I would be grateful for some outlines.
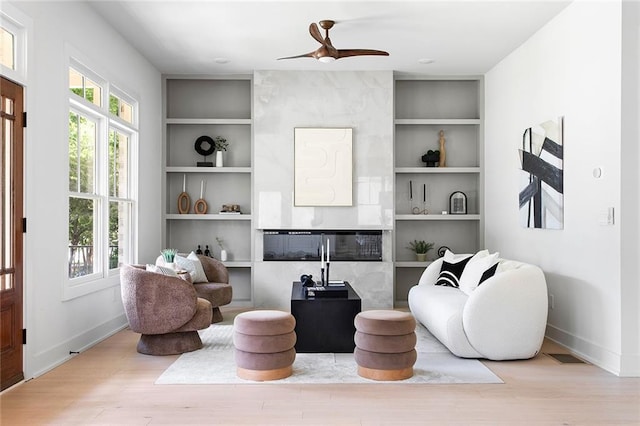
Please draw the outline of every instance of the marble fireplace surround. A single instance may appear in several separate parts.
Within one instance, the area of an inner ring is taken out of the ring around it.
[[[362,309],[389,308],[393,306],[392,230],[393,226],[393,92],[394,80],[392,71],[255,71],[254,76],[253,96],[254,118],[254,185],[253,198],[255,231],[254,238],[253,300],[256,307],[288,310],[290,306],[291,283],[304,273],[320,276],[320,262],[263,261],[263,230],[273,229],[290,230],[303,229],[382,230],[382,262],[331,262],[331,278],[348,280],[362,299]],[[294,173],[294,128],[353,128],[353,205],[338,207],[295,207],[293,199]]]

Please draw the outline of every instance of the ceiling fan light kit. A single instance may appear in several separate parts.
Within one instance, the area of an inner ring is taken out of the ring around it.
[[[325,37],[323,38],[316,22],[310,24],[309,29],[310,35],[322,45],[315,51],[300,55],[278,58],[278,60],[285,59],[290,59],[306,57],[314,58],[323,63],[328,63],[344,57],[372,55],[381,56],[389,56],[388,52],[370,49],[337,49],[333,46],[329,37],[329,31],[335,23],[333,20],[323,20],[318,23],[325,31]]]

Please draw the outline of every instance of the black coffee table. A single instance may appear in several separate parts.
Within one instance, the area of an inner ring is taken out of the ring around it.
[[[355,347],[354,338],[355,331],[354,318],[361,310],[361,299],[349,284],[345,283],[347,291],[347,297],[335,298],[305,297],[305,291],[300,282],[294,282],[292,287],[291,304],[291,312],[296,320],[295,330],[297,337],[295,348],[297,353],[318,353],[323,352],[348,353],[353,352]]]

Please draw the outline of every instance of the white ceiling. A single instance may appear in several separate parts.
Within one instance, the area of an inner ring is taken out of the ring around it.
[[[567,5],[569,1],[479,1],[268,1],[217,1],[164,1],[90,1],[90,4],[137,49],[163,73],[209,74],[214,73],[243,73],[258,70],[392,70],[410,73],[433,74],[483,74],[521,44]],[[337,23],[330,32],[332,43],[337,49],[358,48],[386,50],[390,56],[344,58],[329,64],[321,63],[311,58],[275,60],[280,57],[309,53],[320,46],[309,34],[309,24],[323,19],[333,19]],[[418,63],[418,59],[430,59],[435,61],[426,65]],[[230,62],[223,64],[216,63],[216,58],[226,58]]]

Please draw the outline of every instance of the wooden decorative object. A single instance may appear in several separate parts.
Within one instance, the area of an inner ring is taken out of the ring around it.
[[[446,167],[446,155],[445,144],[444,131],[440,129],[439,134],[439,150],[440,152],[439,167]]]
[[[190,198],[188,194],[189,193],[183,192],[178,196],[178,212],[181,214],[186,214],[189,212],[190,208]]]
[[[195,202],[194,207],[194,212],[197,214],[206,214],[208,209],[208,205],[204,199],[200,198]]]

